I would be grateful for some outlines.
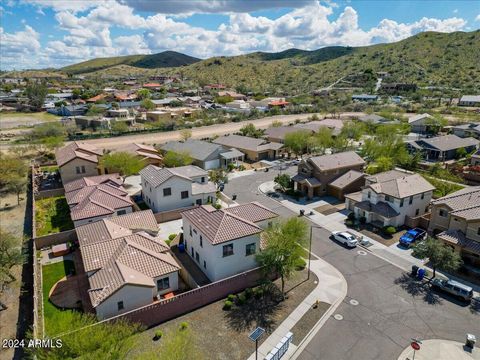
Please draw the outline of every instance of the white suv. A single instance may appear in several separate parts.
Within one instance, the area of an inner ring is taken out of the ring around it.
[[[335,231],[333,231],[332,234],[333,238],[339,242],[347,246],[348,247],[352,248],[357,246],[358,241],[355,236],[347,232]]]

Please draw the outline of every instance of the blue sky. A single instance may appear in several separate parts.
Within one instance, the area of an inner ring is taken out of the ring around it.
[[[256,51],[280,51],[293,47],[311,50],[330,45],[364,46],[374,43],[398,41],[423,31],[472,31],[480,28],[480,1],[445,1],[422,0],[414,1],[346,0],[330,1],[306,0],[108,0],[104,1],[84,0],[5,0],[0,3],[1,70],[10,69],[58,67],[92,58],[174,50],[202,58],[220,55],[236,55]]]

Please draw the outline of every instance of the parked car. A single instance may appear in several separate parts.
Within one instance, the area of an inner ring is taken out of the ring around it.
[[[470,301],[473,297],[473,289],[468,286],[456,281],[448,279],[444,280],[445,279],[434,278],[431,282],[431,286],[433,287],[449,293],[466,301]]]
[[[337,241],[347,246],[348,247],[352,248],[357,246],[358,241],[354,235],[347,232],[335,231],[333,231],[331,235]]]
[[[422,229],[418,228],[414,228],[409,230],[402,235],[399,240],[399,243],[404,246],[408,248],[409,247],[415,242],[418,240],[422,240],[424,239],[426,235],[426,231]]]

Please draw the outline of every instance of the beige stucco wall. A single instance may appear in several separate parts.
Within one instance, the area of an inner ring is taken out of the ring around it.
[[[65,184],[74,180],[80,179],[84,177],[95,176],[99,174],[99,172],[97,168],[98,164],[94,163],[81,159],[77,158],[65,164],[61,167],[59,169],[63,184]],[[76,168],[80,167],[85,166],[85,173],[77,174]]]
[[[467,228],[466,232],[467,238],[472,240],[479,241],[480,243],[480,236],[478,232],[479,232],[480,226],[480,219],[476,220],[478,221],[472,221],[467,223]]]
[[[429,232],[434,232],[435,230],[439,230],[443,231],[448,229],[450,221],[449,208],[443,205],[432,205],[431,214],[431,218],[429,226]],[[439,215],[441,209],[448,213],[447,217],[443,217]]]

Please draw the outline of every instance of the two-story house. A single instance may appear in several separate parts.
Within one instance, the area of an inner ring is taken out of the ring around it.
[[[298,166],[298,173],[292,179],[294,182],[294,188],[303,193],[310,199],[317,196],[321,196],[330,195],[343,200],[345,194],[357,191],[364,185],[364,179],[363,168],[366,162],[358,155],[352,151],[333,154],[313,157],[302,161]]]
[[[99,175],[98,165],[99,163],[99,158],[103,153],[101,150],[91,145],[84,143],[75,141],[61,148],[56,149],[55,156],[63,184],[85,177]]]
[[[202,206],[182,212],[183,228],[183,240],[186,252],[211,281],[216,281],[254,268],[258,266],[254,255],[261,250],[261,233],[278,214],[255,202],[218,210],[209,205]]]
[[[465,264],[480,267],[480,186],[476,186],[463,189],[431,202],[431,217],[429,227],[429,232],[433,233],[438,239],[451,246],[461,255]]]
[[[197,205],[210,203],[214,203],[216,199],[216,185],[208,181],[208,172],[196,166],[191,165],[174,168],[160,168],[153,165],[149,165],[140,171],[143,201],[155,212],[161,212]]]
[[[409,173],[397,170],[386,171],[366,178],[366,184],[361,192],[346,195],[346,208],[352,210],[355,214],[357,218],[364,217],[367,222],[379,227],[390,226],[398,227],[404,225],[406,217],[413,218],[427,213],[429,209],[429,204],[433,193],[434,187],[419,174]]]

